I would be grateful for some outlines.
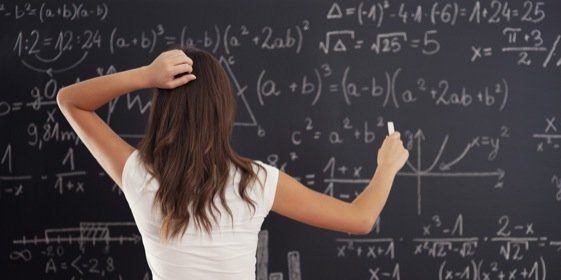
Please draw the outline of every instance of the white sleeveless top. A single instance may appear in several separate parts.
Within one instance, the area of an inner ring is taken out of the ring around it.
[[[138,150],[134,150],[125,163],[122,176],[122,190],[129,205],[142,238],[147,261],[154,280],[194,279],[199,280],[211,279],[215,280],[228,279],[243,280],[255,278],[256,251],[259,232],[264,219],[268,214],[273,204],[279,173],[277,168],[256,160],[253,166],[260,182],[264,182],[264,189],[258,180],[246,190],[248,194],[256,203],[256,209],[254,215],[248,204],[241,199],[237,190],[240,177],[239,172],[230,171],[230,178],[225,191],[226,202],[233,214],[233,227],[229,216],[222,206],[219,198],[215,198],[215,202],[221,211],[222,215],[217,215],[220,223],[214,224],[212,233],[210,237],[203,231],[199,233],[191,221],[182,239],[177,238],[164,244],[159,241],[159,232],[162,219],[157,208],[151,208],[159,185],[156,179],[148,180],[153,177],[148,173],[141,163]],[[257,168],[256,163],[265,168],[267,174]]]

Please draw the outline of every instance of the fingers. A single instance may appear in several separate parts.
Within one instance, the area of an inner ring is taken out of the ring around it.
[[[193,60],[187,56],[183,50],[179,49],[174,49],[161,53],[149,66],[149,68],[154,80],[154,85],[161,88],[171,89],[188,83],[197,78],[192,74],[193,70]]]
[[[400,137],[400,133],[398,131],[386,136],[386,137],[378,151],[378,159],[377,157],[378,165],[380,166],[384,165],[396,170],[396,172],[400,170],[404,165],[406,163],[409,156],[409,151],[404,147],[403,142]]]
[[[382,147],[380,148],[385,148],[391,150],[402,148],[404,149],[403,142],[400,138],[400,133],[398,132],[394,132],[386,137],[382,144]]]
[[[184,73],[191,73],[193,70],[193,60],[186,55],[183,51],[179,50],[173,50],[169,52],[171,52],[171,56],[168,63],[169,63],[173,66],[171,69],[171,73],[173,76]]]
[[[169,88],[173,88],[178,87],[185,84],[189,83],[191,81],[196,79],[196,76],[192,74],[188,74],[183,76],[182,76],[171,81],[168,83]]]
[[[191,65],[187,64],[181,64],[173,66],[171,73],[174,76],[178,74],[185,73],[190,73],[193,71],[193,67]]]
[[[157,59],[165,63],[168,63],[172,65],[185,64],[193,65],[193,60],[186,55],[184,51],[177,49],[173,50],[172,50],[161,53]]]
[[[394,141],[397,140],[401,141],[400,137],[400,133],[399,132],[395,132],[391,134],[386,136],[384,142]]]
[[[170,58],[170,63],[171,61],[172,65],[184,64],[193,65],[193,60],[186,55],[187,54],[182,53],[182,54],[177,55]]]
[[[171,63],[173,63],[173,65],[181,64],[185,64],[193,65],[193,60],[186,55],[182,50],[171,50],[173,51],[168,51],[170,52],[169,57]]]

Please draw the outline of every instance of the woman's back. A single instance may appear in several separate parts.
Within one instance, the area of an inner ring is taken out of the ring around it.
[[[378,166],[368,186],[351,202],[345,202],[308,188],[290,176],[271,166],[239,156],[230,145],[230,138],[235,118],[235,100],[228,75],[217,59],[207,52],[190,48],[185,50],[172,50],[161,54],[149,65],[83,81],[59,90],[57,101],[59,107],[81,140],[107,173],[124,192],[142,236],[148,263],[155,279],[255,279],[255,257],[258,233],[264,218],[272,210],[281,215],[316,227],[348,233],[361,234],[370,233],[386,202],[395,176],[409,156],[397,131],[386,137],[378,152],[377,161]],[[95,114],[95,110],[118,96],[144,88],[158,88],[153,95],[148,127],[137,150],[125,141]],[[217,213],[213,209],[222,213],[214,223],[213,215]],[[195,231],[195,225],[202,225],[205,230]],[[165,236],[168,243],[160,242],[160,236]],[[250,204],[255,207],[255,212],[250,211]],[[239,172],[231,172],[234,165]],[[205,237],[208,229],[211,238]]]
[[[257,203],[254,212],[240,196],[237,190],[240,178],[240,174],[231,168],[229,180],[225,188],[225,196],[227,204],[232,211],[233,225],[231,218],[222,207],[218,197],[214,200],[222,215],[217,216],[219,222],[214,225],[210,236],[203,231],[199,231],[191,221],[188,226],[183,237],[171,240],[166,244],[161,241],[159,235],[162,221],[162,217],[157,208],[152,207],[155,195],[159,185],[157,181],[151,177],[140,160],[139,153],[136,149],[126,161],[123,171],[123,191],[132,211],[135,220],[141,234],[148,264],[153,274],[153,279],[255,279],[255,257],[258,233],[265,218],[271,209],[274,199],[279,173],[278,169],[259,161],[254,161],[254,169],[259,178],[248,189],[248,196]],[[264,169],[258,169],[256,165],[261,165]],[[263,189],[259,182],[264,182]]]

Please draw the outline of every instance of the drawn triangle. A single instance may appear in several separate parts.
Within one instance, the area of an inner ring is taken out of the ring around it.
[[[223,64],[224,68],[228,74],[234,86],[234,93],[237,99],[236,118],[234,125],[239,126],[257,126],[257,122],[253,113],[246,98],[244,93],[248,86],[240,86],[240,85],[231,68],[228,62],[224,57],[220,57],[219,62]]]
[[[347,49],[345,45],[344,44],[341,39],[338,39],[335,45],[334,46],[334,51],[346,51]]]
[[[340,8],[338,4],[336,3],[334,3],[330,9],[327,16],[328,19],[340,18],[342,17],[342,13]]]

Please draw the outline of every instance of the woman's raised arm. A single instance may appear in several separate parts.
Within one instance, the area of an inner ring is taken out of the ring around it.
[[[88,79],[60,89],[57,96],[57,102],[61,111],[81,140],[109,176],[121,187],[123,166],[129,156],[134,149],[108,126],[94,111],[114,98],[140,89],[153,87],[172,88],[185,84],[196,78],[192,73],[175,79],[176,74],[192,72],[192,60],[186,56],[182,50],[172,50],[160,54],[150,65],[95,78]]]
[[[386,202],[396,174],[404,165],[408,157],[408,151],[404,148],[398,132],[396,132],[386,138],[378,152],[378,166],[368,186],[350,203],[340,200],[308,188],[284,172],[280,171],[278,183],[272,210],[281,215],[316,227],[354,234],[368,234],[372,229]]]

